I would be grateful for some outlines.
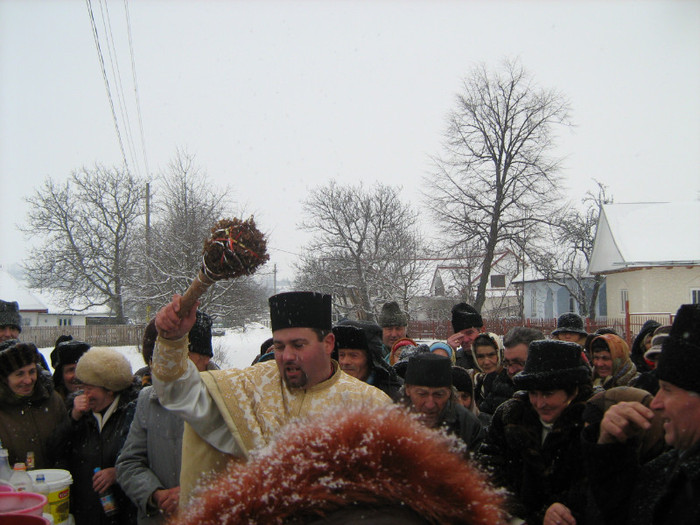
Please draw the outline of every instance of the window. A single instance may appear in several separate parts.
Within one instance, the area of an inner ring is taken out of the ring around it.
[[[694,304],[700,304],[700,289],[692,289],[691,292],[691,303]]]
[[[505,275],[501,274],[496,274],[498,275],[491,275],[490,277],[491,287],[494,288],[505,288],[506,284]]]
[[[570,295],[569,298],[569,312],[576,312],[576,302],[573,296]]]
[[[626,311],[626,303],[627,303],[629,299],[628,294],[628,290],[626,289],[621,289],[620,292],[620,297],[621,301],[620,306],[620,312],[624,314]]]
[[[532,317],[537,317],[537,306],[536,302],[537,296],[537,291],[533,290],[531,295],[530,302],[530,313]]]

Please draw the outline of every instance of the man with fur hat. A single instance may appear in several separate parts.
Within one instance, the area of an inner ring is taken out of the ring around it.
[[[332,329],[336,340],[336,349],[333,356],[339,363],[341,370],[350,375],[380,389],[396,402],[402,382],[393,368],[386,363],[382,357],[381,329],[373,323],[361,321],[343,320]]]
[[[420,421],[429,428],[443,428],[449,433],[456,435],[467,445],[469,451],[474,450],[479,446],[483,435],[483,427],[481,422],[475,414],[468,410],[458,401],[456,391],[453,387],[452,361],[447,357],[428,352],[423,352],[409,358],[405,374],[405,381],[402,391],[402,403],[419,416]]]
[[[16,301],[8,302],[0,299],[0,342],[7,340],[11,340],[18,339],[19,335],[21,332],[21,316],[19,313],[19,306]]]
[[[78,391],[82,386],[75,372],[78,360],[91,347],[88,343],[75,340],[69,335],[59,337],[54,349],[51,353],[50,358],[54,369],[53,380],[55,390],[61,395],[64,400],[70,395]]]
[[[685,304],[679,309],[668,337],[664,340],[656,369],[660,388],[648,408],[639,402],[621,402],[611,407],[605,414],[601,423],[597,444],[589,444],[589,472],[592,490],[606,523],[643,525],[648,524],[688,525],[700,523],[700,304]],[[654,413],[659,414],[663,421],[666,442],[672,449],[644,465],[639,465],[635,453],[639,437],[651,428]]]
[[[561,315],[557,320],[557,325],[551,334],[552,339],[573,342],[578,344],[583,347],[585,346],[588,334],[585,329],[583,318],[574,312],[569,312]]]
[[[39,366],[39,352],[33,343],[22,343],[16,340],[7,340],[0,343],[0,439],[2,446],[8,450],[10,466],[17,462],[25,462],[29,451],[34,453],[36,469],[51,468],[53,461],[51,436],[56,426],[67,420],[67,414],[60,396],[53,389],[50,375]]]
[[[182,442],[184,422],[180,417],[162,406],[152,386],[146,386],[139,393],[135,414],[127,439],[117,460],[117,481],[138,509],[137,521],[139,525],[163,524],[177,510],[179,503],[180,484],[179,480],[182,454]],[[212,321],[210,316],[198,310],[195,324],[189,332],[189,358],[200,372],[220,369],[209,360],[213,356],[212,347]],[[142,353],[150,366],[157,333],[153,320],[144,332]],[[150,378],[150,372],[142,377]]]
[[[537,340],[530,343],[528,356],[523,371],[514,376],[513,381],[518,392],[495,411],[479,453],[480,460],[491,474],[494,484],[508,490],[511,496],[507,506],[512,516],[525,520],[528,524],[559,523],[570,525],[580,524],[585,513],[585,497],[586,493],[582,446],[580,436],[584,426],[582,417],[586,402],[592,393],[591,372],[582,355],[582,348],[575,343],[551,340]]]
[[[455,351],[455,364],[469,370],[475,368],[475,363],[471,352],[472,344],[478,335],[483,332],[484,326],[483,320],[481,316],[473,306],[463,302],[454,305],[451,311],[452,316],[451,322],[454,333],[448,337],[447,342]]]
[[[231,458],[246,460],[252,451],[268,444],[284,425],[297,418],[320,414],[333,414],[336,408],[354,405],[377,406],[391,403],[391,399],[379,390],[343,372],[331,357],[335,344],[331,321],[331,296],[314,292],[288,292],[270,297],[269,301],[275,360],[256,364],[247,368],[205,372],[200,375],[195,366],[187,359],[187,334],[195,319],[195,311],[180,312],[181,297],[177,295],[155,315],[158,335],[155,348],[152,371],[156,390],[163,405],[181,415],[186,422],[183,449],[189,451],[183,459],[181,475],[181,506],[186,505],[193,486],[202,474],[222,469]]]
[[[70,471],[73,478],[71,489],[70,508],[77,525],[132,525],[136,518],[135,508],[116,481],[116,460],[127,436],[134,414],[138,389],[134,381],[129,361],[115,349],[102,347],[93,347],[83,354],[77,364],[76,373],[83,386],[83,393],[75,398],[70,415],[70,421],[57,429],[56,437],[60,453],[57,466]],[[112,490],[118,511],[115,516],[106,517],[100,499],[100,494],[108,489]]]
[[[387,356],[395,343],[400,339],[407,337],[408,315],[400,309],[399,304],[394,301],[383,303],[378,319],[379,325],[382,329],[383,357]]]

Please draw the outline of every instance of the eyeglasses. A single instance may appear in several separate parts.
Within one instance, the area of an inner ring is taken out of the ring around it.
[[[506,368],[513,367],[523,367],[525,366],[525,362],[521,360],[511,360],[513,361],[508,360],[504,360],[502,365]]]

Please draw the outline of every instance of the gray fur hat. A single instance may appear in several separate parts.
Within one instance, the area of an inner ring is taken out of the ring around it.
[[[557,320],[556,330],[552,331],[552,336],[562,332],[576,333],[584,336],[589,335],[584,328],[584,322],[582,317],[575,313],[571,312],[561,315]]]
[[[133,378],[130,362],[122,354],[113,348],[103,347],[92,347],[79,359],[76,369],[76,374],[79,380],[86,384],[102,387],[113,392],[119,392],[128,388],[132,384]]]
[[[390,326],[408,326],[408,316],[405,312],[401,311],[399,304],[394,301],[383,303],[378,319],[379,324],[382,328]]]
[[[0,299],[0,327],[5,326],[15,326],[21,333],[21,316],[19,313],[19,306],[16,301],[8,302]]]

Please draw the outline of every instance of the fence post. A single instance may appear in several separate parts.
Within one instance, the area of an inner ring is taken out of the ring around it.
[[[631,341],[631,318],[629,308],[629,300],[625,300],[625,337],[627,344],[631,347],[632,342]]]

